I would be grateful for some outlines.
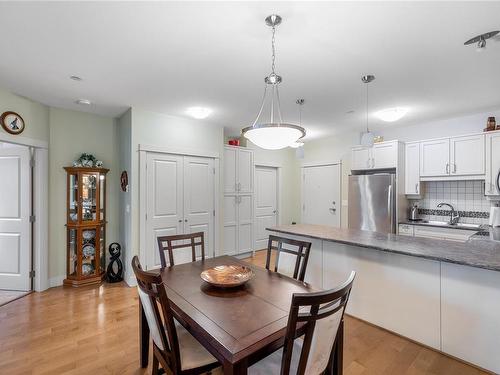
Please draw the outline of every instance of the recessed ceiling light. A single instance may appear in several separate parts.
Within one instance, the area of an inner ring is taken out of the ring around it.
[[[84,80],[80,77],[75,75],[71,75],[69,78],[72,80],[77,81],[81,81]]]
[[[295,142],[291,144],[290,143],[290,147],[294,148],[298,148],[304,146],[304,143],[299,141]]]
[[[212,112],[212,110],[208,108],[204,107],[190,107],[186,109],[186,114],[196,119],[204,119],[208,117]]]
[[[381,120],[387,122],[394,122],[399,120],[403,117],[408,113],[408,108],[397,107],[395,108],[391,108],[382,110],[375,113],[375,116],[379,118]]]
[[[93,103],[90,100],[86,99],[79,99],[75,101],[76,104],[89,106]]]

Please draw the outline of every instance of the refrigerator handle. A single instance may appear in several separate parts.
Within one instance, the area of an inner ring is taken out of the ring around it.
[[[390,220],[391,229],[391,233],[393,233],[394,229],[394,219],[392,211],[392,184],[388,186],[388,196],[387,201],[388,213]]]

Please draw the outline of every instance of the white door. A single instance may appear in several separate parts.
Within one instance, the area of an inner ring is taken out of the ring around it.
[[[224,240],[223,243],[222,255],[233,255],[237,253],[238,245],[238,238],[237,234],[238,228],[238,203],[239,197],[236,195],[224,195],[223,206],[224,207],[223,218],[224,222],[223,235]]]
[[[214,178],[215,172],[213,159],[198,157],[184,157],[184,233],[204,232],[205,246],[205,255],[210,258],[214,252],[214,240],[213,236],[214,220],[215,213],[214,208]]]
[[[238,192],[243,193],[248,193],[253,192],[253,150],[238,149],[237,165],[238,187]]]
[[[441,140],[426,141],[420,142],[420,175],[424,177],[431,176],[446,176],[450,174],[449,155],[450,142],[449,139],[439,139]]]
[[[238,201],[238,253],[244,253],[248,252],[253,251],[253,195],[240,195],[237,197]]]
[[[485,173],[485,136],[481,134],[472,136],[454,137],[450,139],[450,175],[481,175]]]
[[[363,170],[371,168],[370,160],[371,156],[370,149],[363,147],[357,147],[352,149],[351,156],[352,160],[351,161],[351,169],[354,170]]]
[[[258,250],[267,248],[268,236],[266,229],[268,227],[272,227],[278,224],[278,185],[277,181],[278,177],[278,173],[277,168],[267,167],[255,167],[255,242],[254,249]]]
[[[387,168],[395,168],[397,163],[397,142],[385,143],[386,142],[382,143],[373,145],[372,154],[372,168],[380,169]]]
[[[405,145],[405,194],[412,195],[420,194],[420,143],[410,143]]]
[[[486,137],[486,169],[485,192],[486,195],[500,195],[500,131],[492,134],[488,134]]]
[[[3,181],[0,185],[0,289],[27,291],[31,290],[31,285],[29,273],[31,265],[31,225],[29,220],[31,212],[31,185],[30,150],[26,147],[7,144],[0,144],[0,175]]]
[[[311,224],[316,224],[340,227],[341,211],[341,164],[307,167],[302,168],[302,223]]]
[[[147,269],[157,268],[161,266],[157,241],[157,236],[163,236],[179,234],[183,233],[184,226],[183,203],[184,188],[183,187],[183,157],[176,155],[147,153],[147,207],[146,228],[147,234],[146,247],[146,255]]]
[[[224,150],[224,193],[231,193],[237,191],[237,155],[238,149],[233,147],[225,147]]]

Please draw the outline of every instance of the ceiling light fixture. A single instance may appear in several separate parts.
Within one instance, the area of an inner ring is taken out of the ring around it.
[[[204,119],[208,117],[213,111],[211,109],[204,107],[190,107],[186,109],[186,114],[196,119]]]
[[[493,37],[499,33],[500,31],[492,31],[477,36],[465,42],[464,45],[468,45],[477,43],[477,49],[475,49],[479,52],[483,51],[486,47],[486,40]]]
[[[297,99],[295,103],[299,105],[299,126],[303,127],[302,126],[302,106],[304,105],[305,101],[304,99]],[[299,148],[304,146],[304,142],[297,141],[289,145],[289,147],[294,148]]]
[[[305,136],[306,132],[304,128],[300,126],[283,122],[282,117],[278,87],[282,80],[282,77],[275,73],[275,59],[276,55],[275,44],[275,35],[276,27],[281,23],[282,19],[279,15],[270,15],[265,20],[266,24],[272,28],[272,38],[271,42],[272,48],[272,56],[271,73],[265,79],[265,88],[260,109],[256,118],[252,125],[242,129],[240,134],[259,147],[272,150],[282,149],[296,142]],[[264,109],[268,95],[268,87],[270,87],[270,122],[264,123],[258,122]],[[277,108],[277,118],[274,114]]]
[[[92,103],[90,100],[86,99],[79,99],[75,101],[76,104],[89,106],[93,104]]]
[[[375,80],[375,76],[373,75],[364,75],[361,79],[364,84],[365,82],[366,86],[366,132],[363,133],[361,137],[361,145],[368,148],[373,146],[374,142],[374,135],[369,129],[369,111],[368,113],[369,107],[369,99],[368,84],[374,80]]]
[[[379,111],[375,113],[375,116],[379,118],[381,120],[387,122],[394,122],[399,120],[405,116],[408,112],[407,108],[400,107],[396,107],[394,108],[390,108]]]

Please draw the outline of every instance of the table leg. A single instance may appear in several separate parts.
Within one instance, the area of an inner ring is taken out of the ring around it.
[[[344,319],[342,319],[340,323],[337,335],[334,354],[333,365],[333,375],[343,375],[343,352],[344,330]]]
[[[223,367],[223,369],[224,375],[247,375],[248,364],[246,360],[243,360],[239,362],[234,364],[229,362],[224,362]]]
[[[139,298],[139,332],[140,338],[139,336],[140,342],[140,363],[142,368],[146,368],[148,366],[149,348],[149,340],[150,332],[145,313]]]

